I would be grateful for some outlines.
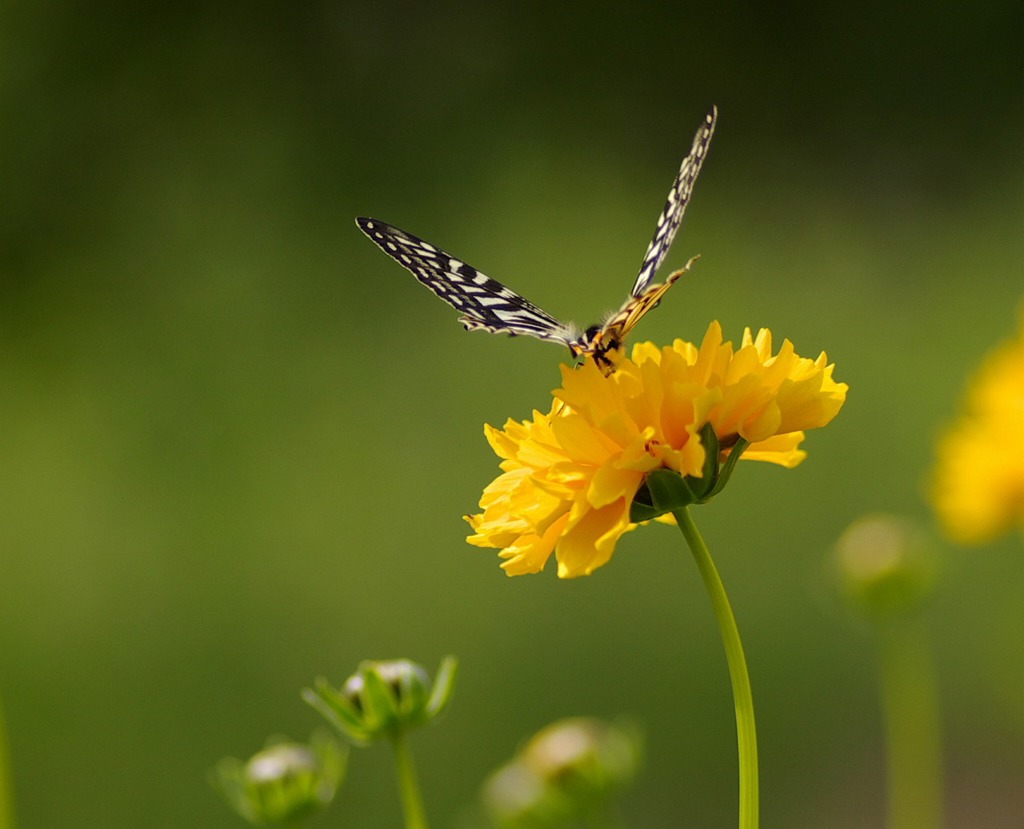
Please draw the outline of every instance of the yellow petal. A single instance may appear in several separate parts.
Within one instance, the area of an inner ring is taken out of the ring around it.
[[[569,523],[563,536],[557,545],[558,573],[559,578],[573,578],[590,574],[609,560],[620,536],[630,528],[628,504],[620,501],[601,508],[584,510],[575,521]]]

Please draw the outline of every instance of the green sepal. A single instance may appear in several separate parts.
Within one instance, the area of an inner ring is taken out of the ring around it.
[[[314,682],[314,688],[306,688],[301,691],[301,698],[322,715],[338,731],[357,745],[368,745],[372,740],[372,734],[365,728],[363,716],[350,700],[335,690],[325,678],[319,676]]]
[[[739,438],[732,448],[725,462],[721,467],[718,473],[717,480],[713,488],[704,500],[709,500],[720,492],[728,482],[735,467],[743,452],[751,443],[743,438]]]
[[[636,524],[655,519],[660,514],[654,506],[651,495],[645,479],[636,493],[630,506],[630,522]]]
[[[702,503],[710,498],[712,493],[718,489],[720,448],[718,437],[713,425],[709,422],[703,425],[700,431],[700,438],[705,454],[701,477],[697,479],[690,477],[691,487],[697,492],[696,503]]]
[[[394,723],[398,722],[402,707],[400,697],[404,695],[406,683],[399,678],[398,682],[401,692],[397,694],[381,676],[373,662],[363,662],[357,672],[362,678],[363,686],[359,699],[363,709],[363,719],[365,728],[372,733],[386,731]]]
[[[435,677],[432,693],[426,707],[428,719],[432,719],[446,708],[453,694],[458,670],[458,659],[453,655],[448,655],[442,660]]]
[[[634,523],[651,520],[661,515],[694,503],[698,497],[690,484],[690,479],[683,478],[676,471],[661,468],[648,473],[643,484],[635,496],[630,509],[630,520]]]

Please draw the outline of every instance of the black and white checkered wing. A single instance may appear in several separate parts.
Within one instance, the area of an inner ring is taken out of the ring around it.
[[[461,313],[460,320],[468,330],[482,329],[494,333],[522,335],[569,344],[576,341],[578,334],[572,327],[563,324],[510,289],[435,246],[403,230],[375,219],[356,218],[358,227],[388,255],[409,271],[437,296]]]
[[[696,133],[690,152],[683,160],[663,210],[659,217],[655,233],[645,253],[642,265],[631,292],[632,297],[642,297],[653,282],[656,272],[667,254],[681,223],[695,183],[708,150],[715,127],[718,109],[713,107]]]

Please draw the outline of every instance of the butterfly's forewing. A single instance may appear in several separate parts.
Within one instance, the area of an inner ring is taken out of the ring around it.
[[[569,344],[577,338],[575,330],[563,324],[515,292],[433,245],[403,230],[375,219],[357,218],[357,226],[387,254],[409,271],[436,295],[461,313],[460,320],[468,330],[482,329],[494,333],[522,335]]]
[[[683,160],[662,212],[659,216],[655,232],[645,253],[642,265],[631,292],[632,297],[642,297],[651,284],[660,265],[667,254],[681,223],[695,183],[708,150],[717,119],[717,108],[713,107],[694,137],[690,152]]]

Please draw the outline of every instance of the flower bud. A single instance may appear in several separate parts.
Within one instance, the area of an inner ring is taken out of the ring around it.
[[[931,592],[938,575],[938,564],[935,550],[921,528],[909,520],[889,515],[869,515],[851,524],[836,543],[835,554],[841,587],[851,601],[870,616],[885,617],[915,609]]]
[[[331,802],[344,775],[346,751],[326,734],[315,734],[308,745],[288,742],[269,742],[267,747],[243,763],[235,758],[226,758],[219,763],[211,775],[211,782],[240,816],[254,824],[288,824],[317,812]]]
[[[457,666],[456,657],[449,656],[442,661],[432,691],[427,673],[421,666],[408,660],[364,661],[355,673],[344,682],[340,690],[334,688],[323,678],[317,678],[312,689],[303,689],[303,699],[322,714],[340,732],[357,744],[367,744],[382,737],[392,737],[427,723],[443,710],[452,694]]]
[[[641,739],[634,729],[611,725],[589,718],[569,718],[552,724],[535,734],[515,758],[492,775],[486,783],[482,795],[487,810],[501,827],[547,827],[562,826],[568,821],[602,812],[607,809],[614,795],[634,777],[640,762]]]

